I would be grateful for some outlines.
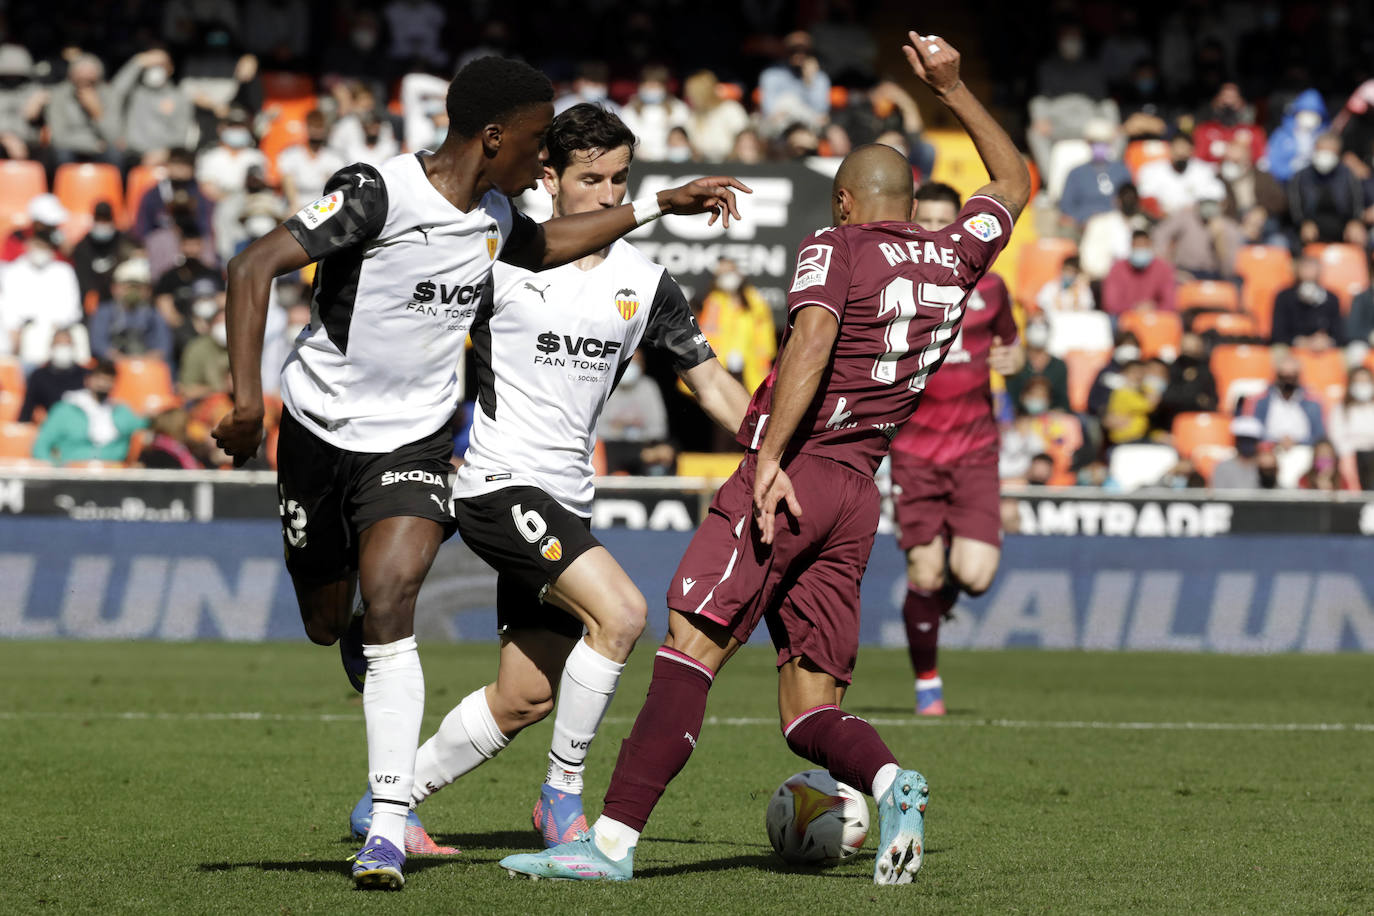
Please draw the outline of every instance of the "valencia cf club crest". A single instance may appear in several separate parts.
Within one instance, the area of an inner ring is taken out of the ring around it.
[[[486,244],[490,259],[494,260],[500,240],[500,234],[498,226],[494,224],[487,229],[485,234]]]
[[[550,535],[542,540],[540,544],[540,553],[547,561],[556,562],[562,558],[562,548],[561,541],[555,536]]]
[[[639,306],[639,299],[636,291],[628,288],[622,288],[616,294],[616,306],[622,318],[627,321],[633,317]]]

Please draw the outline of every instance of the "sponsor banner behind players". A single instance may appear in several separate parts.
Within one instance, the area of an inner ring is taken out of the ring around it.
[[[942,643],[950,647],[1189,651],[1226,653],[1374,651],[1374,567],[1363,561],[1369,546],[1360,536],[1256,536],[1205,538],[1009,536],[1006,540],[1001,572],[987,596],[959,603],[954,620],[942,627]],[[224,521],[208,524],[150,521],[136,523],[0,516],[0,639],[303,640],[289,579],[281,563],[281,533],[276,521]],[[495,639],[495,574],[455,538],[443,547],[417,602],[416,629],[422,641]],[[649,641],[663,636],[665,579],[686,547],[691,531],[610,529],[598,534],[650,601]],[[904,559],[894,544],[877,544],[863,585],[863,644],[905,645],[900,609],[905,590]]]

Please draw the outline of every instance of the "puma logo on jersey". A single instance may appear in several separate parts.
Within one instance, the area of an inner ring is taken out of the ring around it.
[[[360,189],[371,183],[376,183],[376,180],[362,173],[359,173],[353,176],[357,182]]]
[[[846,410],[847,398],[840,396],[832,414],[826,425],[826,429],[837,430],[856,427],[858,422],[847,422],[853,411]]]
[[[553,284],[547,284],[542,288],[536,287],[532,282],[527,281],[523,284],[523,288],[530,290],[538,294],[541,300],[546,302],[545,295],[546,291]]]
[[[682,587],[682,591],[684,595],[688,594],[697,581],[693,578],[687,577],[683,577],[681,581]]]

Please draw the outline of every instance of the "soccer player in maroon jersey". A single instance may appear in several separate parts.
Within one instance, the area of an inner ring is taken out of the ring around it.
[[[899,545],[906,554],[909,589],[902,609],[915,676],[916,712],[922,715],[945,715],[945,707],[936,662],[939,627],[962,589],[975,596],[989,589],[1000,560],[1001,531],[998,462],[1000,441],[992,402],[989,369],[1006,376],[1017,373],[1024,362],[1007,288],[999,275],[986,273],[969,298],[965,318],[939,372],[929,380],[916,414],[900,430],[892,443],[891,466]],[[917,190],[913,221],[923,229],[938,232],[955,222],[961,203],[957,191],[945,184],[929,183]]]
[[[658,651],[646,702],[620,752],[601,816],[589,833],[538,854],[509,856],[500,863],[510,871],[537,877],[625,880],[633,875],[633,849],[656,802],[686,762],[700,734],[708,692],[716,673],[764,619],[778,651],[780,719],[789,748],[877,799],[881,833],[874,878],[876,884],[909,884],[922,864],[927,782],[916,770],[903,769],[871,724],[837,706],[852,676],[858,645],[861,582],[879,519],[879,495],[872,476],[956,337],[969,295],[1004,245],[1029,194],[1029,175],[1012,141],[959,79],[959,55],[943,38],[913,34],[904,50],[911,65],[965,126],[992,178],[946,229],[932,233],[911,223],[913,180],[906,159],[888,147],[860,146],[844,160],[833,182],[832,226],[803,240],[788,301],[790,321],[775,372],[756,392],[738,438],[750,451],[716,496],[669,586],[669,637]]]

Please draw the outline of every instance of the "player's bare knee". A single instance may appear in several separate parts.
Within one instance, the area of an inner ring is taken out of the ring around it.
[[[908,582],[911,587],[919,590],[932,592],[937,591],[944,586],[945,577],[943,568],[917,563],[909,563],[907,573]]]
[[[608,602],[605,609],[596,615],[596,626],[591,629],[593,637],[592,642],[599,650],[617,660],[627,658],[630,651],[646,627],[647,607],[645,600],[636,588],[615,594]]]
[[[331,623],[317,618],[309,618],[304,621],[304,628],[307,636],[313,643],[323,646],[330,646],[337,642],[341,635]]]

